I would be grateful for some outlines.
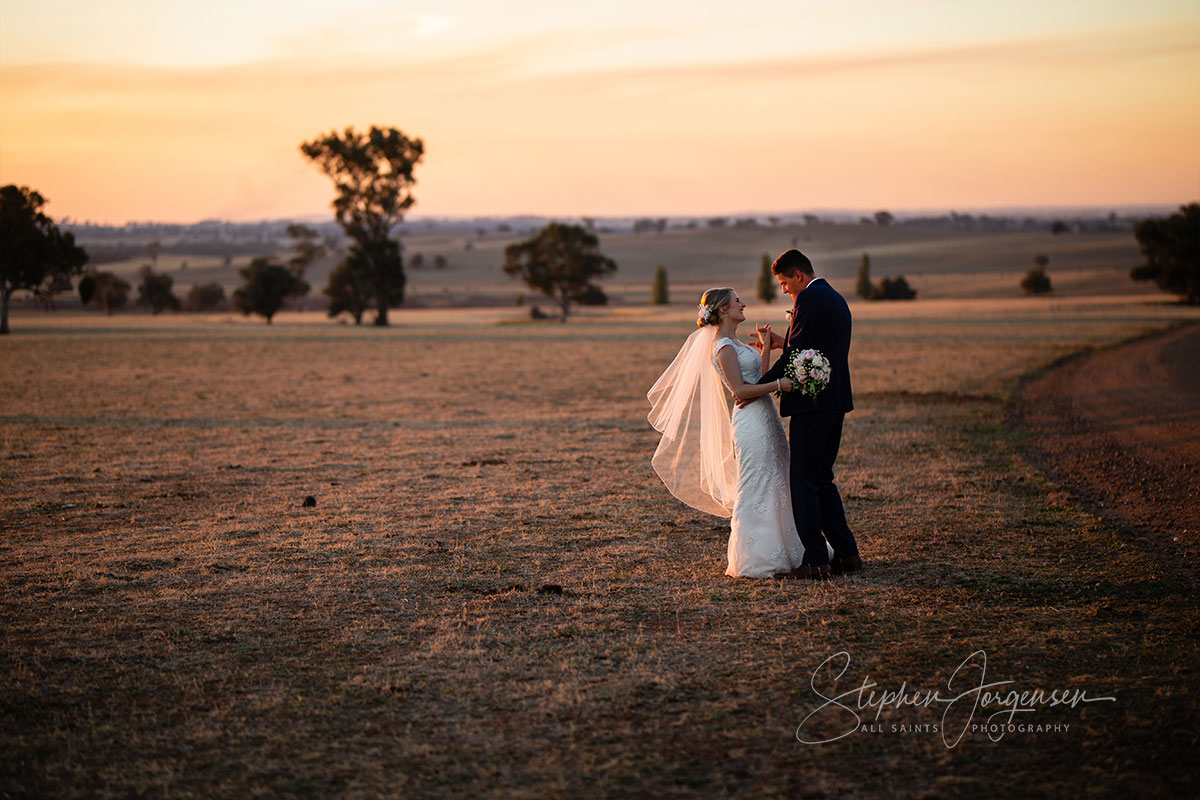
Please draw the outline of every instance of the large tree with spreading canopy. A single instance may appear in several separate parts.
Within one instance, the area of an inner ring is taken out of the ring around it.
[[[565,322],[572,302],[589,302],[592,297],[603,297],[603,292],[592,280],[610,275],[618,269],[616,263],[599,251],[598,238],[583,227],[552,222],[531,239],[510,245],[505,250],[504,272],[513,277],[519,277],[530,287],[541,291],[558,302],[561,311],[560,320]]]
[[[10,334],[8,318],[9,302],[14,291],[23,289],[31,291],[41,300],[48,302],[54,293],[70,290],[70,278],[79,273],[88,260],[87,251],[75,245],[73,234],[61,231],[42,210],[46,201],[38,192],[11,184],[0,188],[0,334]]]
[[[415,182],[414,169],[423,157],[424,145],[421,139],[408,137],[397,129],[372,126],[364,134],[348,126],[341,135],[335,131],[302,144],[299,149],[333,181],[336,193],[333,204],[336,219],[356,247],[376,304],[376,325],[387,326],[389,305],[403,302],[405,280],[400,244],[391,238],[392,231],[415,201],[411,191]]]

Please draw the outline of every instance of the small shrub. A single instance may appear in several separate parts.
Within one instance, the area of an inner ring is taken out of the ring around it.
[[[228,309],[228,302],[224,288],[218,283],[194,284],[186,296],[184,305],[187,310],[196,312],[223,310]]]
[[[669,294],[668,277],[667,272],[664,266],[659,265],[655,274],[654,282],[652,286],[652,292],[651,303],[655,305],[665,305],[669,304]]]
[[[1052,291],[1051,281],[1044,268],[1039,266],[1030,270],[1021,281],[1020,286],[1027,294],[1036,294],[1047,293]]]
[[[865,299],[872,299],[875,292],[875,288],[872,284],[870,278],[870,258],[867,253],[863,253],[858,272],[856,286],[856,294]]]
[[[912,289],[903,276],[897,276],[893,278],[884,278],[876,289],[872,299],[877,300],[905,300],[916,299],[916,290]]]
[[[600,287],[593,284],[589,284],[571,298],[577,303],[586,306],[597,306],[606,305],[608,301],[607,295]]]
[[[761,257],[760,269],[757,286],[757,296],[766,303],[771,303],[777,296],[777,281],[771,269],[771,260],[769,254],[765,253]]]

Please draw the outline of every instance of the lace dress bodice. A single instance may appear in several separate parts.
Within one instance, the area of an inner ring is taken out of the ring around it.
[[[743,380],[747,383],[755,383],[762,377],[761,356],[759,352],[753,348],[736,340],[726,337],[722,337],[715,342],[713,353],[713,363],[726,387],[732,391],[718,361],[718,357],[722,348],[728,345],[732,345],[737,357]]]

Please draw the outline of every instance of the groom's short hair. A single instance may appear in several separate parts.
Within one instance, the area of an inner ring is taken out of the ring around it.
[[[811,277],[814,273],[812,264],[808,257],[798,250],[790,249],[779,256],[772,264],[772,272],[777,275],[792,276],[800,271]]]

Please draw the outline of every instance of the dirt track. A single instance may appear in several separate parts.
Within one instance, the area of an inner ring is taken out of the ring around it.
[[[1070,361],[1027,386],[1021,395],[1021,416],[1034,431],[1035,456],[1056,480],[1071,488],[1099,517],[1126,528],[1159,554],[1172,574],[1195,586],[1200,545],[1200,326],[1191,325]]]

